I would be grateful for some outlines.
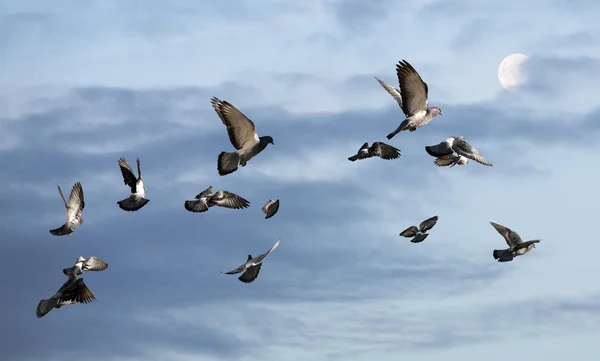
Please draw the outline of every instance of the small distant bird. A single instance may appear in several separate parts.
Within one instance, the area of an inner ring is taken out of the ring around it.
[[[438,216],[435,216],[421,222],[419,228],[415,226],[408,227],[408,228],[400,233],[400,236],[408,238],[412,238],[409,242],[415,243],[419,243],[423,241],[430,235],[426,232],[434,227],[438,220]]]
[[[490,224],[502,235],[509,247],[508,249],[500,250],[493,250],[493,258],[499,262],[505,262],[512,261],[515,257],[523,255],[536,247],[535,244],[541,242],[541,239],[537,240],[532,240],[525,242],[522,241],[520,236],[514,231],[507,227],[494,222],[490,220]]]
[[[276,214],[279,208],[279,200],[274,201],[270,199],[269,200],[262,208],[262,210],[265,214],[265,219],[269,219],[270,218]]]
[[[96,301],[94,294],[91,292],[85,284],[82,278],[77,278],[74,272],[69,272],[68,275],[69,278],[57,292],[53,296],[48,299],[42,299],[38,304],[36,311],[36,316],[40,318],[44,316],[54,308],[59,308],[63,306],[67,306],[77,302],[87,304]]]
[[[234,270],[229,272],[220,272],[229,275],[233,274],[237,274],[243,272],[241,276],[237,278],[240,281],[246,283],[251,283],[257,278],[261,268],[263,259],[270,253],[278,247],[280,240],[279,240],[272,246],[270,250],[254,258],[249,254],[246,263],[245,263]]]
[[[238,168],[238,164],[243,167],[246,166],[247,162],[266,148],[268,144],[275,145],[272,136],[264,136],[258,137],[254,123],[235,107],[227,101],[223,101],[215,97],[211,98],[211,104],[226,127],[231,144],[236,148],[236,152],[221,152],[218,157],[218,162],[217,166],[219,175],[222,176],[235,172]]]
[[[52,235],[57,236],[70,235],[84,222],[84,218],[82,216],[82,212],[85,206],[83,189],[80,183],[76,182],[72,188],[68,202],[66,200],[60,186],[58,186],[58,190],[61,197],[63,199],[66,210],[66,223],[60,227],[49,231]]]
[[[81,275],[83,271],[102,271],[108,268],[108,264],[104,261],[96,257],[92,256],[86,259],[80,256],[79,257],[72,267],[63,269],[63,273],[67,276],[69,276],[69,273],[73,273],[76,275]]]
[[[249,207],[250,202],[243,198],[233,193],[226,190],[220,190],[213,194],[213,187],[211,186],[195,196],[195,200],[186,200],[184,204],[185,208],[191,212],[205,212],[211,207],[216,206],[234,209],[241,209]]]
[[[438,115],[442,115],[442,110],[438,107],[428,107],[428,86],[421,78],[417,71],[404,59],[397,64],[396,69],[400,87],[398,94],[394,94],[396,89],[390,86],[389,88],[379,82],[397,100],[406,118],[396,130],[387,135],[387,139],[391,139],[400,132],[406,130],[413,132],[428,123]],[[398,95],[402,100],[398,101]]]
[[[437,145],[431,146],[426,146],[425,149],[428,154],[439,159],[439,158],[453,155],[455,152],[457,155],[465,157],[487,166],[492,166],[492,164],[485,159],[477,150],[468,143],[463,136],[454,136],[448,138]],[[460,157],[452,157],[453,164],[457,164],[462,161]]]
[[[146,190],[142,179],[142,175],[140,167],[140,162],[139,157],[136,161],[138,170],[138,175],[137,179],[133,170],[124,158],[120,158],[118,161],[119,166],[123,176],[124,184],[131,188],[131,195],[127,198],[117,202],[121,209],[127,211],[137,211],[147,204],[149,200],[145,198]]]
[[[456,165],[463,165],[468,163],[468,158],[458,155],[451,154],[449,155],[441,156],[434,160],[434,164],[441,167],[442,166],[450,166],[450,168]]]
[[[357,153],[357,154],[347,159],[353,162],[360,159],[364,159],[374,157],[379,157],[386,160],[390,160],[399,158],[401,154],[399,149],[389,145],[382,142],[374,142],[370,148],[367,143],[364,143]]]

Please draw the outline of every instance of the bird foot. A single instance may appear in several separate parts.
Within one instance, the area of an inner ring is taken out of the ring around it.
[[[240,165],[243,167],[245,167],[247,163],[245,162],[240,162]]]
[[[408,131],[413,132],[417,130],[417,128],[412,128]]]

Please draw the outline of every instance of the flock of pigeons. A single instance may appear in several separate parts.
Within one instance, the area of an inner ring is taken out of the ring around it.
[[[213,97],[211,103],[216,113],[226,127],[230,142],[236,150],[232,152],[220,152],[217,161],[217,170],[221,177],[237,171],[239,165],[245,167],[248,161],[260,153],[270,144],[274,145],[273,137],[269,136],[258,136],[254,123],[229,102]],[[398,103],[404,114],[405,118],[396,130],[387,135],[388,140],[404,130],[412,132],[425,125],[442,113],[440,107],[428,107],[428,86],[408,61],[401,60],[396,67],[400,89],[396,88],[379,79],[375,78]],[[96,300],[94,295],[79,276],[84,271],[102,271],[108,269],[108,263],[94,256],[86,258],[80,256],[72,267],[62,270],[68,279],[52,297],[40,301],[36,311],[37,318],[41,318],[53,309],[77,303],[89,303]],[[436,158],[433,163],[438,166],[466,165],[469,159],[487,166],[493,166],[462,136],[452,136],[435,145],[425,147],[426,152]],[[196,196],[194,200],[186,200],[183,205],[187,211],[198,213],[207,211],[211,207],[216,206],[234,209],[249,208],[250,202],[238,195],[226,190],[220,190],[214,193],[211,185]],[[136,160],[138,173],[137,177],[131,167],[123,157],[117,160],[125,183],[131,190],[130,196],[116,203],[123,211],[138,211],[148,203],[140,166],[140,159]],[[61,227],[48,231],[54,236],[71,235],[84,221],[82,213],[85,206],[83,188],[78,181],[72,188],[67,202],[59,185],[58,189],[66,209],[66,222]],[[502,235],[508,245],[507,249],[493,251],[493,258],[500,262],[507,262],[530,251],[542,240],[531,240],[524,243],[518,234],[509,228],[491,221],[491,225]],[[251,283],[258,277],[264,258],[279,246],[280,239],[266,252],[256,257],[248,256],[246,262],[231,272],[221,272],[229,275],[242,273],[237,280],[246,283]],[[383,142],[374,142],[370,147],[366,142],[356,154],[347,159],[353,161],[374,157],[390,160],[400,158],[400,150]],[[411,226],[401,232],[400,236],[411,238],[410,242],[417,243],[424,241],[428,236],[427,232],[435,226],[439,217],[435,216],[420,223],[419,227]],[[273,217],[279,209],[279,200],[269,200],[262,208],[266,219]]]

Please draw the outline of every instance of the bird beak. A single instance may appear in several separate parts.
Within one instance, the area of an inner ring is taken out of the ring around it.
[[[271,144],[274,145],[274,141],[271,141]]]

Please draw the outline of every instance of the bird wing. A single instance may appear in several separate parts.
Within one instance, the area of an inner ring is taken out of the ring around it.
[[[419,230],[416,226],[411,226],[409,227],[400,233],[400,237],[401,236],[408,238],[416,236],[416,235]]]
[[[92,302],[96,300],[94,295],[84,283],[83,278],[80,278],[74,281],[70,279],[63,286],[59,292],[61,292],[60,302],[68,301],[72,301],[82,303],[88,303]]]
[[[137,179],[133,170],[126,160],[124,159],[126,158],[120,158],[118,161],[119,166],[123,177],[124,183],[126,185],[130,187],[132,193],[135,193],[136,189],[136,187]]]
[[[253,258],[252,261],[254,263],[259,263],[270,253],[278,247],[280,243],[280,239],[278,239],[278,241],[266,252],[258,256]]]
[[[505,240],[508,246],[512,248],[518,245],[519,244],[523,243],[520,236],[509,228],[507,227],[492,221],[490,221],[490,223],[497,231],[497,232],[501,234]]]
[[[250,283],[254,281],[258,276],[260,272],[261,266],[262,268],[262,263],[259,264],[254,266],[252,266],[248,267],[244,273],[238,277],[238,280],[244,283]]]
[[[425,146],[425,149],[428,154],[434,157],[438,158],[446,156],[451,155],[454,153],[453,149],[448,145],[447,141],[443,141],[439,143],[439,144],[431,146]]]
[[[485,159],[480,153],[465,140],[460,138],[455,138],[453,143],[452,148],[456,153],[460,155],[473,160],[483,165],[492,166],[492,164]]]
[[[382,142],[375,142],[371,147],[372,152],[379,155],[382,159],[389,160],[396,159],[400,157],[400,150],[392,146]]]
[[[68,207],[67,202],[65,198],[61,188],[60,189],[60,185],[58,185],[58,190],[61,197],[64,203],[65,207],[66,210]]]
[[[427,109],[428,105],[428,86],[421,78],[417,71],[404,59],[397,64],[397,74],[399,82],[402,99],[402,108],[406,116],[409,117],[419,112]]]
[[[216,205],[222,207],[233,209],[241,209],[249,207],[250,202],[240,196],[228,191],[224,190],[219,190],[215,195],[210,198],[209,203],[211,205]]]
[[[435,161],[434,159],[434,164],[441,167],[442,166],[448,166],[454,163],[454,157],[453,153],[450,154],[438,157]]]
[[[107,269],[108,268],[108,264],[104,261],[94,256],[90,256],[83,264],[82,269],[84,271],[102,271]]]
[[[245,263],[243,264],[237,268],[231,271],[227,272],[222,272],[222,273],[230,275],[232,274],[236,274],[241,272],[245,270],[246,265]]]
[[[270,200],[269,200],[262,209],[265,214],[265,219],[266,219],[270,218],[276,214],[279,208],[279,200],[274,201]]]
[[[420,226],[419,227],[421,232],[423,233],[433,228],[437,222],[439,217],[438,216],[434,216],[421,222]]]
[[[381,80],[376,77],[374,77],[387,92],[397,101],[398,105],[402,108],[402,101],[401,92],[400,90]]]
[[[366,149],[368,152],[369,146],[367,141],[366,143],[364,143],[358,151],[359,154],[361,151],[365,151]]]
[[[210,186],[209,187],[201,192],[197,195],[196,194],[195,199],[207,198],[213,195],[213,188],[214,187]]]
[[[77,214],[83,210],[85,205],[84,198],[83,190],[80,182],[76,182],[72,188],[67,204],[67,208],[66,215],[67,222],[74,220]]]
[[[205,199],[202,199],[198,200],[186,200],[184,204],[185,209],[191,212],[197,213],[200,212],[204,212],[208,210],[209,208],[207,203]]]
[[[223,101],[215,97],[210,100],[212,105],[222,121],[226,126],[230,141],[235,148],[239,150],[248,146],[252,146],[256,144],[260,141],[256,131],[254,123],[235,107],[227,101]]]

